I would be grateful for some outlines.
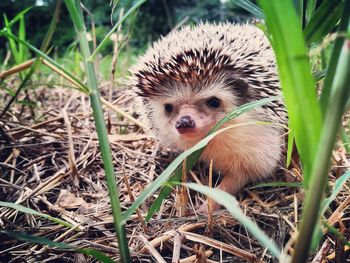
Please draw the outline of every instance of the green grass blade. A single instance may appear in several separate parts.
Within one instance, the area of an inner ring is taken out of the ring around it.
[[[305,17],[306,15],[305,19],[307,23],[310,21],[313,16],[313,15],[315,11],[317,0],[310,0],[306,1],[306,6]],[[327,1],[329,0],[325,0]]]
[[[274,101],[281,99],[281,97],[279,96],[274,96],[272,97],[266,98],[248,103],[245,104],[236,109],[229,113],[213,127],[209,134],[211,134],[217,131],[222,125],[228,121],[232,120],[232,119],[236,118],[242,114],[251,110],[255,108],[260,107]]]
[[[320,135],[322,121],[320,108],[317,101],[316,90],[308,58],[300,23],[297,18],[293,5],[291,1],[267,0],[260,0],[259,2],[265,13],[267,26],[272,36],[273,43],[272,43],[277,59],[281,84],[285,102],[288,112],[291,127],[295,134],[295,141],[304,167],[305,175],[304,180],[306,187],[309,183],[311,166],[314,159]]]
[[[14,97],[15,96],[15,92],[9,88],[7,87],[1,87],[1,89],[2,89],[8,93],[11,97]],[[2,116],[0,114],[0,120]]]
[[[335,41],[330,60],[327,69],[327,73],[325,78],[322,92],[320,98],[321,109],[324,114],[328,108],[329,99],[332,85],[341,50],[344,42],[344,37],[338,37]],[[343,13],[339,24],[336,32],[340,35],[347,31],[348,24],[350,20],[350,5],[348,1],[345,1],[343,8]]]
[[[331,101],[325,114],[325,124],[323,128],[316,154],[317,158],[315,158],[311,176],[310,190],[307,194],[301,222],[299,235],[296,243],[295,252],[292,259],[292,263],[306,262],[311,242],[315,227],[320,215],[320,208],[323,195],[328,179],[328,172],[333,149],[337,136],[341,122],[350,94],[349,84],[350,82],[350,50],[349,43],[347,40],[343,45],[339,58],[330,92],[330,96],[329,101]],[[350,0],[347,0],[344,6],[350,8]],[[347,29],[347,33],[350,34],[350,23],[348,23]],[[349,11],[344,9],[345,12]]]
[[[75,252],[84,254],[92,257],[104,263],[116,263],[112,259],[103,253],[99,251],[93,249],[85,248],[78,248],[64,243],[52,241],[46,238],[36,236],[27,234],[21,232],[9,231],[0,231],[0,233],[2,233],[22,241],[44,245],[54,248],[62,249],[66,250],[75,251]]]
[[[45,53],[49,48],[50,43],[54,34],[56,30],[56,28],[59,18],[61,11],[62,0],[57,0],[53,16],[52,17],[49,27],[41,44],[40,49],[42,51]]]
[[[252,1],[248,0],[232,0],[233,3],[243,9],[250,13],[255,17],[259,19],[263,19],[265,18],[263,13],[260,7],[253,3]]]
[[[7,26],[10,27],[11,27],[20,20],[21,16],[23,16],[33,8],[34,7],[29,7],[25,9],[16,15],[12,20],[8,22]]]
[[[324,214],[331,203],[337,196],[342,189],[346,182],[350,177],[350,171],[348,171],[336,180],[335,184],[332,190],[332,194],[327,198],[323,201],[323,203],[321,207],[321,215],[325,215]]]
[[[336,228],[330,225],[326,224],[323,225],[327,228],[329,232],[339,239],[345,243],[343,244],[347,246],[350,247],[350,243],[343,234],[339,232]]]
[[[26,41],[26,36],[25,25],[24,16],[22,15],[19,21],[19,35],[18,35],[21,40]],[[19,51],[19,55],[21,59],[21,62],[23,62],[27,60],[28,54],[28,49],[23,45],[19,45],[18,49]]]
[[[172,190],[172,187],[168,185],[164,185],[155,201],[152,204],[152,205],[149,210],[145,219],[146,222],[150,220],[153,215],[159,210],[164,199],[168,197]],[[186,161],[186,172],[187,172],[192,168],[199,158],[203,151],[203,149],[200,149],[189,156]],[[176,182],[180,182],[182,177],[182,166],[178,166],[176,170],[174,171],[174,175],[169,179],[169,183]]]
[[[125,14],[113,27],[106,35],[101,42],[93,52],[89,59],[89,60],[93,60],[95,57],[100,51],[107,43],[110,39],[111,36],[126,19],[135,11],[144,3],[148,0],[138,0]]]
[[[152,195],[156,191],[161,187],[173,176],[174,172],[176,172],[175,178],[179,178],[179,174],[182,170],[178,168],[185,158],[189,157],[193,153],[197,152],[196,156],[190,158],[187,162],[187,170],[191,169],[194,164],[198,159],[201,153],[201,149],[205,147],[207,144],[216,134],[221,125],[228,121],[233,119],[246,112],[252,109],[269,103],[275,100],[280,99],[280,97],[271,97],[245,104],[234,110],[217,123],[214,127],[205,138],[189,149],[181,154],[163,171],[161,175],[145,189],[142,192],[129,208],[123,214],[123,220],[126,221],[146,199]],[[156,206],[152,206],[152,212],[154,213],[160,205],[162,200],[170,193],[169,190],[164,190],[163,194],[155,201],[157,202]],[[154,214],[150,213],[147,217],[148,219]],[[223,130],[218,131],[222,132]]]
[[[148,222],[152,217],[155,213],[159,211],[163,201],[164,200],[170,195],[172,191],[172,187],[168,185],[164,185],[160,192],[158,196],[152,204],[145,218],[145,221]],[[179,182],[181,179],[181,177],[177,176],[180,174],[176,172],[173,172],[176,174],[171,178],[169,180],[170,185],[172,181],[173,182]],[[123,215],[126,216],[127,216],[127,214]]]
[[[264,246],[267,247],[274,257],[275,255],[276,259],[281,257],[281,253],[272,240],[260,229],[256,223],[252,221],[249,217],[246,216],[239,206],[239,204],[235,197],[224,191],[218,189],[214,189],[207,186],[191,183],[187,183],[186,186],[191,189],[204,194],[226,208],[241,224],[245,226],[250,233],[254,235],[257,240]]]
[[[13,203],[5,202],[0,201],[0,207],[6,207],[28,214],[39,216],[47,219],[58,224],[71,228],[73,228],[75,227],[71,224],[67,222],[57,218],[51,216],[34,210],[30,208],[25,207],[21,205]]]
[[[10,49],[16,64],[18,64],[22,63],[21,58],[19,54],[19,52],[17,48],[16,43],[13,39],[9,38],[8,38]],[[11,25],[10,27],[8,19],[5,13],[4,15],[5,29],[3,29],[7,31],[11,34],[12,34]]]
[[[304,31],[304,35],[305,39],[308,44],[321,41],[323,37],[330,33],[335,26],[336,26],[339,21],[341,17],[343,6],[343,1],[339,0],[334,0],[330,1],[323,1],[314,14],[311,18]]]
[[[313,75],[314,78],[316,83],[317,83],[324,79],[326,75],[327,71],[327,68],[323,69],[319,71],[314,72]]]

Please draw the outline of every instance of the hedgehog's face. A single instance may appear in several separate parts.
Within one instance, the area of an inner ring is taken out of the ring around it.
[[[227,89],[221,87],[213,87],[195,92],[190,88],[183,87],[176,89],[161,97],[154,97],[150,99],[149,104],[153,111],[152,125],[158,134],[159,138],[164,144],[173,145],[180,149],[185,149],[191,147],[205,136],[218,121],[224,117],[227,113],[231,111],[235,104],[235,99],[231,92]]]

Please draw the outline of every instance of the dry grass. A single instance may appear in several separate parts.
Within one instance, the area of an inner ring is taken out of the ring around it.
[[[24,205],[44,213],[63,219],[76,226],[77,230],[71,230],[42,218],[17,212],[8,208],[0,207],[0,228],[21,231],[80,247],[90,247],[104,252],[118,260],[118,247],[114,233],[105,179],[88,98],[80,93],[58,87],[50,89],[44,87],[33,91],[29,91],[23,94],[38,104],[35,110],[19,104],[12,107],[0,124],[0,200]],[[208,218],[193,214],[193,207],[200,198],[198,194],[189,193],[192,201],[187,203],[188,216],[176,217],[178,206],[175,201],[180,199],[174,190],[172,195],[163,204],[159,213],[146,225],[142,219],[156,195],[143,204],[138,213],[127,222],[127,230],[133,262],[206,262],[262,262],[274,262],[268,252],[233,218],[224,210],[215,212],[208,231]],[[110,142],[112,149],[122,207],[126,208],[130,206],[133,200],[162,170],[174,157],[174,153],[168,150],[159,149],[157,143],[129,120],[113,113],[110,117]],[[247,189],[240,194],[239,199],[242,208],[277,244],[281,248],[287,244],[290,252],[300,215],[304,192],[299,188],[281,187]],[[83,255],[19,241],[0,234],[0,262],[95,262]],[[330,210],[326,213],[328,223],[349,237],[349,214],[350,190],[347,185],[331,205]],[[322,240],[320,248],[310,258],[310,262],[346,262],[349,247],[344,247],[343,242],[328,233]],[[330,179],[330,186],[334,185],[335,178],[343,173],[349,166],[344,149],[340,147],[334,154],[334,165]],[[114,105],[133,116],[134,98],[126,91],[118,91],[114,96]],[[272,180],[285,181],[301,181],[299,167],[295,164],[291,170],[280,171]],[[198,178],[208,173],[208,169],[198,168],[193,171]],[[15,85],[16,81],[6,80],[8,85]],[[188,177],[193,180],[192,172]]]

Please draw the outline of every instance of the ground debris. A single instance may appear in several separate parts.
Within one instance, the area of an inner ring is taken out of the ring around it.
[[[31,109],[19,104],[12,107],[0,124],[0,200],[19,204],[60,219],[77,227],[73,230],[44,218],[16,211],[6,207],[0,207],[0,229],[20,231],[83,248],[92,248],[103,252],[118,260],[118,246],[114,233],[107,189],[92,116],[87,96],[72,90],[55,88],[38,90],[38,107]],[[142,219],[156,197],[158,192],[140,207],[139,214],[133,216],[127,223],[127,231],[133,262],[158,262],[235,262],[278,262],[254,238],[242,225],[224,210],[213,213],[213,229],[210,236],[206,236],[208,222],[206,217],[195,215],[193,207],[189,201],[188,208],[188,216],[175,217],[175,191],[173,191],[154,218],[145,224]],[[111,132],[109,136],[123,210],[129,207],[133,201],[162,171],[174,157],[176,153],[159,148],[157,142],[137,125],[118,114],[112,115]],[[292,252],[292,245],[300,218],[302,201],[304,197],[302,190],[297,187],[267,187],[251,188],[247,187],[238,197],[243,211],[259,225],[276,243],[279,248],[287,247],[288,252]],[[91,258],[82,254],[64,251],[18,240],[0,233],[0,262],[96,262]],[[350,190],[346,185],[325,214],[328,224],[337,227],[349,228],[349,214]],[[330,234],[324,229],[325,235],[318,250],[313,255],[322,262],[335,262],[340,248],[343,256],[349,255],[349,248],[338,238]],[[126,91],[118,91],[118,98],[114,104],[131,116],[135,117],[132,95]],[[336,154],[335,172],[330,177],[330,186],[334,185],[335,178],[342,172],[349,169],[347,156],[341,148]],[[294,173],[295,166],[291,171],[285,170],[286,177],[281,172],[271,180],[278,181],[291,180],[300,181]],[[199,177],[208,172],[199,165],[193,172]],[[190,198],[195,201],[199,196],[191,192]]]

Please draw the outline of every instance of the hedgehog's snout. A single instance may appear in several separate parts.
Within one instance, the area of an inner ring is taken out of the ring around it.
[[[194,120],[191,116],[185,115],[186,116],[181,116],[179,120],[176,121],[175,127],[178,131],[181,134],[186,132],[187,131],[191,130],[196,127],[196,124]]]

